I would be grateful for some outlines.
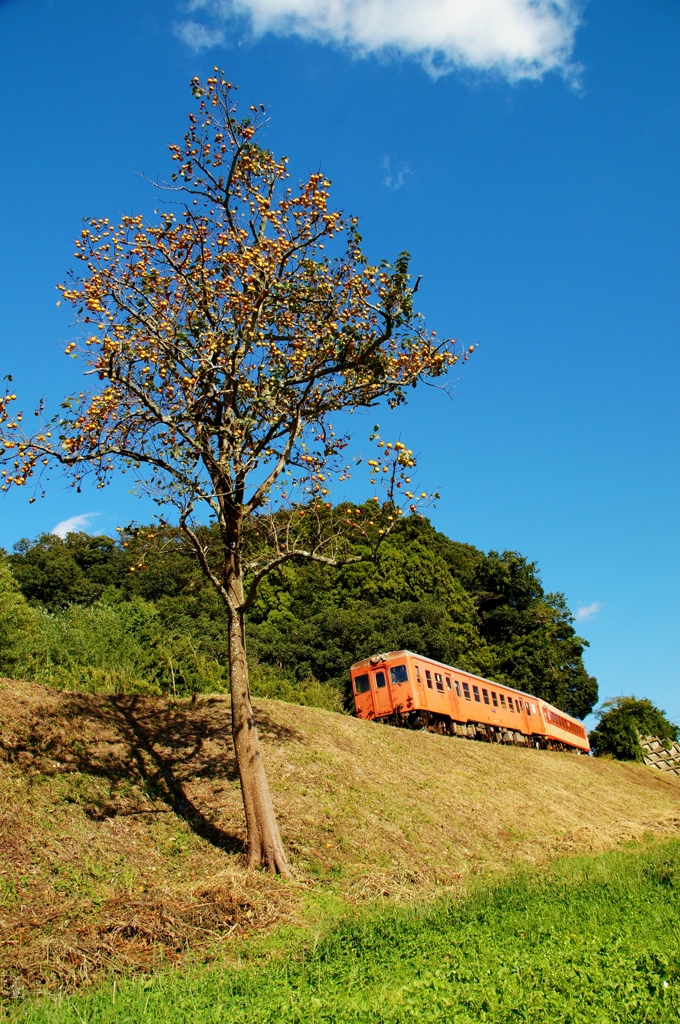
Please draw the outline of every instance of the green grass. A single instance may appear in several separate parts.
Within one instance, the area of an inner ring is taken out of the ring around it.
[[[229,1024],[352,1022],[454,1022],[458,1024],[536,1022],[543,1024],[662,1024],[680,1019],[680,841],[604,855],[561,860],[548,873],[524,872],[496,881],[485,880],[464,900],[440,902],[425,907],[364,912],[333,926],[326,936],[294,942],[284,953],[243,945],[241,965],[162,975],[144,980],[107,985],[78,997],[45,1000],[16,1008],[14,1019],[33,1024],[104,1024],[133,1021],[160,1024]]]

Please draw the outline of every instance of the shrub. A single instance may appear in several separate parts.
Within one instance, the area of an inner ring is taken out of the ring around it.
[[[255,662],[251,667],[250,677],[251,691],[253,696],[280,700],[300,705],[321,708],[332,711],[342,711],[342,692],[330,683],[322,683],[310,676],[300,681],[293,682],[274,666]]]
[[[598,711],[599,724],[589,735],[591,747],[597,756],[609,754],[620,760],[643,761],[643,753],[640,743],[640,735],[653,735],[668,746],[677,739],[680,731],[676,725],[669,721],[665,714],[647,699],[638,700],[633,696],[629,697],[618,697],[604,703]]]

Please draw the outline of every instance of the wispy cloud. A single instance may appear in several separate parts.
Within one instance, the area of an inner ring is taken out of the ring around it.
[[[577,621],[584,621],[596,615],[602,609],[602,604],[598,602],[594,602],[591,604],[586,606],[582,606],[577,609],[574,616]]]
[[[64,520],[59,523],[52,529],[51,533],[58,536],[63,540],[68,533],[83,531],[86,532],[92,521],[101,514],[97,512],[91,512],[73,516]]]
[[[224,42],[224,30],[218,26],[210,26],[190,19],[181,22],[173,23],[174,34],[191,49],[196,52],[211,48]]]
[[[385,173],[383,180],[383,184],[390,190],[397,190],[401,188],[405,181],[407,176],[412,173],[408,165],[403,164],[396,170],[393,169],[389,156],[386,156],[383,161],[383,169]]]
[[[346,46],[362,55],[391,52],[419,60],[435,77],[457,67],[499,73],[510,80],[538,79],[551,70],[574,76],[572,53],[583,0],[188,0],[188,11],[203,12],[211,26],[221,25],[237,16],[246,17],[256,37],[266,34],[289,35]],[[205,36],[198,31],[199,22],[187,21],[179,31],[180,37],[195,48],[223,41],[207,26]]]

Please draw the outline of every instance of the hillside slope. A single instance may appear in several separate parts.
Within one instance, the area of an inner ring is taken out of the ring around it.
[[[225,956],[224,939],[279,920],[300,921],[313,903],[427,896],[443,886],[461,887],[469,873],[490,873],[518,859],[539,863],[561,853],[608,849],[628,840],[680,834],[680,782],[640,765],[478,743],[394,729],[315,709],[259,699],[255,706],[280,825],[300,884],[291,887],[271,877],[244,872],[242,808],[230,740],[229,704],[224,697],[201,697],[194,704],[147,697],[108,697],[54,692],[30,683],[0,681],[0,975],[6,996],[18,995],[25,986],[76,984],[103,970],[147,969],[169,960]]]

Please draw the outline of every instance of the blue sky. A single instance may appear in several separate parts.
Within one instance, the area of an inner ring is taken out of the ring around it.
[[[526,0],[418,0],[233,0],[116,0],[0,0],[0,58],[2,242],[0,249],[0,374],[13,373],[15,391],[29,400],[43,393],[51,406],[78,385],[74,364],[61,354],[72,333],[66,309],[57,309],[55,287],[70,266],[81,216],[152,211],[154,200],[141,176],[167,172],[167,145],[183,135],[190,77],[208,75],[216,62],[240,85],[243,103],[264,101],[272,110],[268,141],[300,177],[319,167],[333,179],[336,205],[360,216],[366,249],[375,260],[408,249],[422,281],[420,304],[434,330],[480,346],[455,385],[453,401],[431,388],[415,394],[408,408],[380,420],[421,454],[420,482],[443,495],[432,519],[448,535],[486,549],[515,549],[538,561],[546,588],[564,591],[590,645],[585,664],[599,679],[602,699],[625,692],[649,696],[680,722],[679,384],[680,380],[680,6],[673,0],[530,3]],[[29,507],[21,492],[0,501],[0,546],[49,530],[70,517],[92,514],[88,528],[105,531],[150,511],[122,486],[76,495],[55,483],[45,499]],[[374,416],[353,422],[359,444],[371,428]]]

